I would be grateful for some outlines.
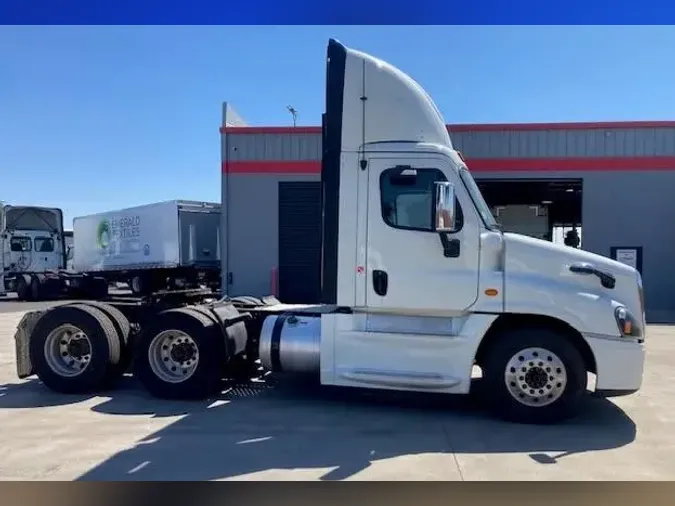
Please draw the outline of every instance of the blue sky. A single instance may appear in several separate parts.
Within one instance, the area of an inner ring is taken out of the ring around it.
[[[449,123],[641,120],[675,119],[675,66],[670,63],[675,42],[675,27],[107,27],[0,27],[0,201],[63,207],[68,229],[74,216],[174,198],[220,201],[219,127],[222,101],[228,100],[250,125],[286,125],[292,121],[285,107],[291,103],[299,112],[298,125],[318,125],[323,107],[325,46],[329,36],[382,58],[406,71],[428,90]]]

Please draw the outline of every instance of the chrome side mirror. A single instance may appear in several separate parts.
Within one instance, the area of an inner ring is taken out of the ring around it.
[[[439,232],[454,232],[456,228],[455,201],[455,192],[454,185],[449,182],[435,182],[435,192],[434,207],[432,211],[434,231]]]

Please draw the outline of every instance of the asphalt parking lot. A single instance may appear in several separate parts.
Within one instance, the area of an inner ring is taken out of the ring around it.
[[[642,392],[611,401],[588,398],[585,414],[563,425],[544,427],[520,426],[492,420],[471,399],[335,390],[286,382],[276,385],[250,384],[227,389],[217,400],[195,403],[172,402],[153,400],[129,376],[119,389],[101,396],[73,397],[49,393],[36,379],[20,381],[15,374],[13,333],[23,313],[44,304],[0,300],[0,476],[4,480],[338,480],[675,480],[675,397],[670,394],[675,377],[675,327],[651,326],[648,332],[648,359]]]

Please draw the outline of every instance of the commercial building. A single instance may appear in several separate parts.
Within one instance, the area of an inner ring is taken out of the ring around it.
[[[488,203],[497,210],[502,206],[520,205],[536,214],[545,213],[551,228],[576,226],[582,230],[582,249],[634,264],[643,275],[648,320],[652,322],[675,322],[675,297],[671,297],[675,254],[675,238],[668,225],[675,214],[675,122],[614,122],[602,123],[447,125],[453,142],[465,158]],[[320,194],[321,127],[248,127],[226,103],[222,130],[223,273],[230,294],[267,294],[274,288],[282,300],[290,302],[318,301],[320,278],[321,221]]]

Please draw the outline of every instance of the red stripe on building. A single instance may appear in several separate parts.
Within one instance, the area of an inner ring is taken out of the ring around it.
[[[537,158],[483,159],[468,159],[467,164],[470,170],[476,172],[574,172],[597,171],[644,171],[655,170],[660,171],[675,170],[675,155],[664,157],[607,157],[585,158],[559,158],[555,159]],[[223,164],[222,171],[233,174],[320,174],[320,161],[231,161]]]
[[[518,123],[488,124],[448,124],[447,127],[450,132],[471,132],[522,131],[571,130],[650,128],[675,128],[675,121],[618,121],[614,122],[574,122],[552,123]],[[315,126],[252,126],[250,127],[221,127],[219,132],[234,134],[321,134],[321,127]]]

